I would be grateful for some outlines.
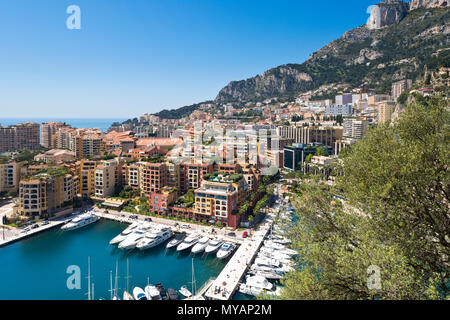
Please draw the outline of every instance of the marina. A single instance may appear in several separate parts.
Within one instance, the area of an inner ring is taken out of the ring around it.
[[[0,280],[2,284],[0,291],[0,299],[39,299],[86,300],[88,290],[86,278],[88,274],[87,257],[90,257],[90,269],[91,281],[95,286],[95,299],[110,299],[110,272],[115,270],[118,262],[118,297],[123,300],[123,291],[127,288],[126,270],[127,258],[129,262],[129,286],[131,295],[134,287],[146,288],[148,281],[154,285],[162,283],[166,289],[171,288],[177,290],[184,286],[190,287],[192,279],[192,256],[187,252],[178,253],[173,250],[166,250],[164,245],[157,246],[148,250],[135,250],[127,251],[119,249],[114,245],[110,245],[109,241],[125,229],[125,224],[103,219],[97,222],[69,232],[63,231],[56,227],[32,237],[28,237],[0,249],[0,261],[9,261],[0,266]],[[227,263],[212,255],[204,257],[195,257],[194,261],[197,285],[200,287],[209,280],[216,277]],[[68,290],[67,280],[71,274],[67,273],[68,266],[78,266],[81,271],[81,289]],[[64,223],[60,222],[58,226]]]
[[[87,287],[78,291],[72,291],[62,286],[56,290],[58,297],[53,296],[47,299],[87,299],[93,299],[95,282],[97,298],[104,299],[110,295],[110,299],[139,300],[174,300],[179,299],[198,300],[211,299],[215,300],[250,299],[263,292],[275,295],[279,293],[280,288],[268,281],[279,280],[287,271],[292,270],[294,250],[287,248],[289,241],[279,234],[280,226],[274,223],[274,218],[279,215],[279,208],[269,213],[251,237],[244,238],[227,237],[226,230],[211,232],[212,228],[198,225],[181,228],[179,224],[165,219],[153,219],[147,216],[115,214],[93,208],[80,214],[69,215],[57,221],[51,221],[32,230],[29,235],[53,228],[46,233],[29,239],[25,234],[9,241],[24,240],[13,244],[0,251],[0,260],[4,254],[13,256],[44,240],[43,255],[51,257],[56,252],[58,257],[57,261],[51,258],[47,260],[38,257],[30,266],[30,262],[22,264],[27,271],[36,274],[37,270],[47,273],[58,264],[58,275],[63,278],[61,262],[68,261],[66,267],[76,265],[82,269],[86,262],[81,259],[89,257],[87,274],[89,281]],[[23,299],[41,299],[41,297],[28,296],[30,292],[18,290],[15,297],[0,291],[0,298]],[[112,269],[116,270],[114,290],[112,284]],[[283,200],[277,200],[275,207],[281,208]],[[46,277],[37,276],[37,283],[42,282]],[[31,268],[36,264],[42,264],[39,269]],[[1,277],[8,274],[8,270],[3,270]],[[194,261],[198,276],[195,280]],[[69,246],[63,249],[59,246],[65,243]],[[26,255],[18,255],[23,259],[28,259]],[[37,289],[32,293],[39,294]]]

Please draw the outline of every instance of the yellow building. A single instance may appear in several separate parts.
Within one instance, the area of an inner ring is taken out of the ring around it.
[[[66,206],[71,206],[73,200],[76,196],[77,180],[78,179],[69,174],[56,175],[40,174],[30,179],[21,181],[19,185],[19,207],[18,211],[19,215],[42,218],[49,217]]]
[[[391,101],[382,101],[377,104],[378,112],[378,123],[381,124],[388,122],[390,122],[391,118],[392,115],[395,110],[395,106],[396,106],[395,102]]]
[[[16,162],[8,162],[10,163],[0,164],[0,192],[17,191],[19,186],[20,175],[21,165]]]

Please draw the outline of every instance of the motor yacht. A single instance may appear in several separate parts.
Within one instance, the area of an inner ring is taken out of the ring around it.
[[[186,237],[186,233],[183,232],[183,233],[177,235],[175,238],[168,242],[168,244],[166,246],[167,250],[168,249],[178,246]]]
[[[144,238],[143,238],[136,244],[136,248],[142,250],[148,249],[157,246],[172,237],[173,235],[172,231],[169,229],[170,230],[155,232],[147,232]]]
[[[205,253],[211,253],[215,252],[222,246],[223,242],[223,240],[221,239],[214,239],[210,241],[209,242],[205,249]]]
[[[145,231],[141,229],[137,229],[127,236],[123,241],[119,243],[118,247],[121,249],[129,250],[135,248],[137,243],[145,236]]]
[[[204,251],[206,247],[207,247],[210,240],[208,237],[202,237],[192,248],[191,252],[194,254],[196,254]]]
[[[112,244],[117,244],[124,240],[127,236],[131,233],[140,225],[138,222],[135,222],[129,226],[125,229],[118,235],[112,239],[109,243]]]
[[[216,257],[219,259],[224,259],[230,256],[236,247],[235,245],[230,242],[227,242],[223,244],[217,252]]]
[[[200,235],[196,234],[192,234],[190,235],[184,239],[184,241],[177,246],[177,251],[182,251],[187,249],[191,247],[197,243],[200,239]]]
[[[88,225],[92,223],[97,222],[100,218],[93,213],[85,213],[87,214],[82,214],[76,217],[61,227],[61,230],[68,231],[74,230]]]

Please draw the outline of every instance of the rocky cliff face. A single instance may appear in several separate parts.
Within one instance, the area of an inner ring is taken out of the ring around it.
[[[446,0],[411,0],[410,3],[410,10],[413,10],[421,8],[441,8],[450,7],[450,1]]]
[[[289,94],[308,87],[308,83],[312,82],[311,76],[306,73],[298,71],[297,69],[289,65],[285,65],[277,68],[271,69],[258,76],[246,80],[238,81],[234,81],[221,90],[216,98],[216,102],[229,101],[237,101],[250,98],[258,99],[269,96]]]
[[[394,24],[377,29],[369,29],[365,25],[348,31],[340,38],[331,42],[311,55],[309,59],[301,64],[292,64],[280,66],[269,70],[258,76],[245,80],[231,82],[218,93],[215,103],[259,101],[276,97],[293,97],[302,92],[313,90],[325,85],[344,83],[357,88],[363,81],[380,93],[388,93],[393,82],[407,77],[414,80],[422,76],[426,66],[434,67],[444,61],[450,59],[450,39],[448,35],[450,31],[450,10],[428,9],[425,13],[419,10],[408,11],[408,3],[397,1],[386,1],[379,4],[380,9],[387,5],[384,12],[388,15],[382,21]],[[395,23],[404,13],[406,15],[399,23]],[[391,18],[388,18],[389,12],[393,12]]]
[[[388,26],[399,23],[406,15],[408,11],[409,7],[408,3],[402,1],[396,0],[386,0],[378,4],[373,7],[370,17],[366,25],[368,29],[379,29],[383,27]]]

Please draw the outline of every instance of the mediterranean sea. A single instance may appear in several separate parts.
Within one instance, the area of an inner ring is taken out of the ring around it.
[[[40,124],[46,122],[60,122],[68,124],[75,128],[97,128],[102,131],[107,131],[111,124],[115,122],[122,122],[128,119],[123,118],[0,118],[0,125],[4,127],[21,123],[28,122],[34,122]]]

